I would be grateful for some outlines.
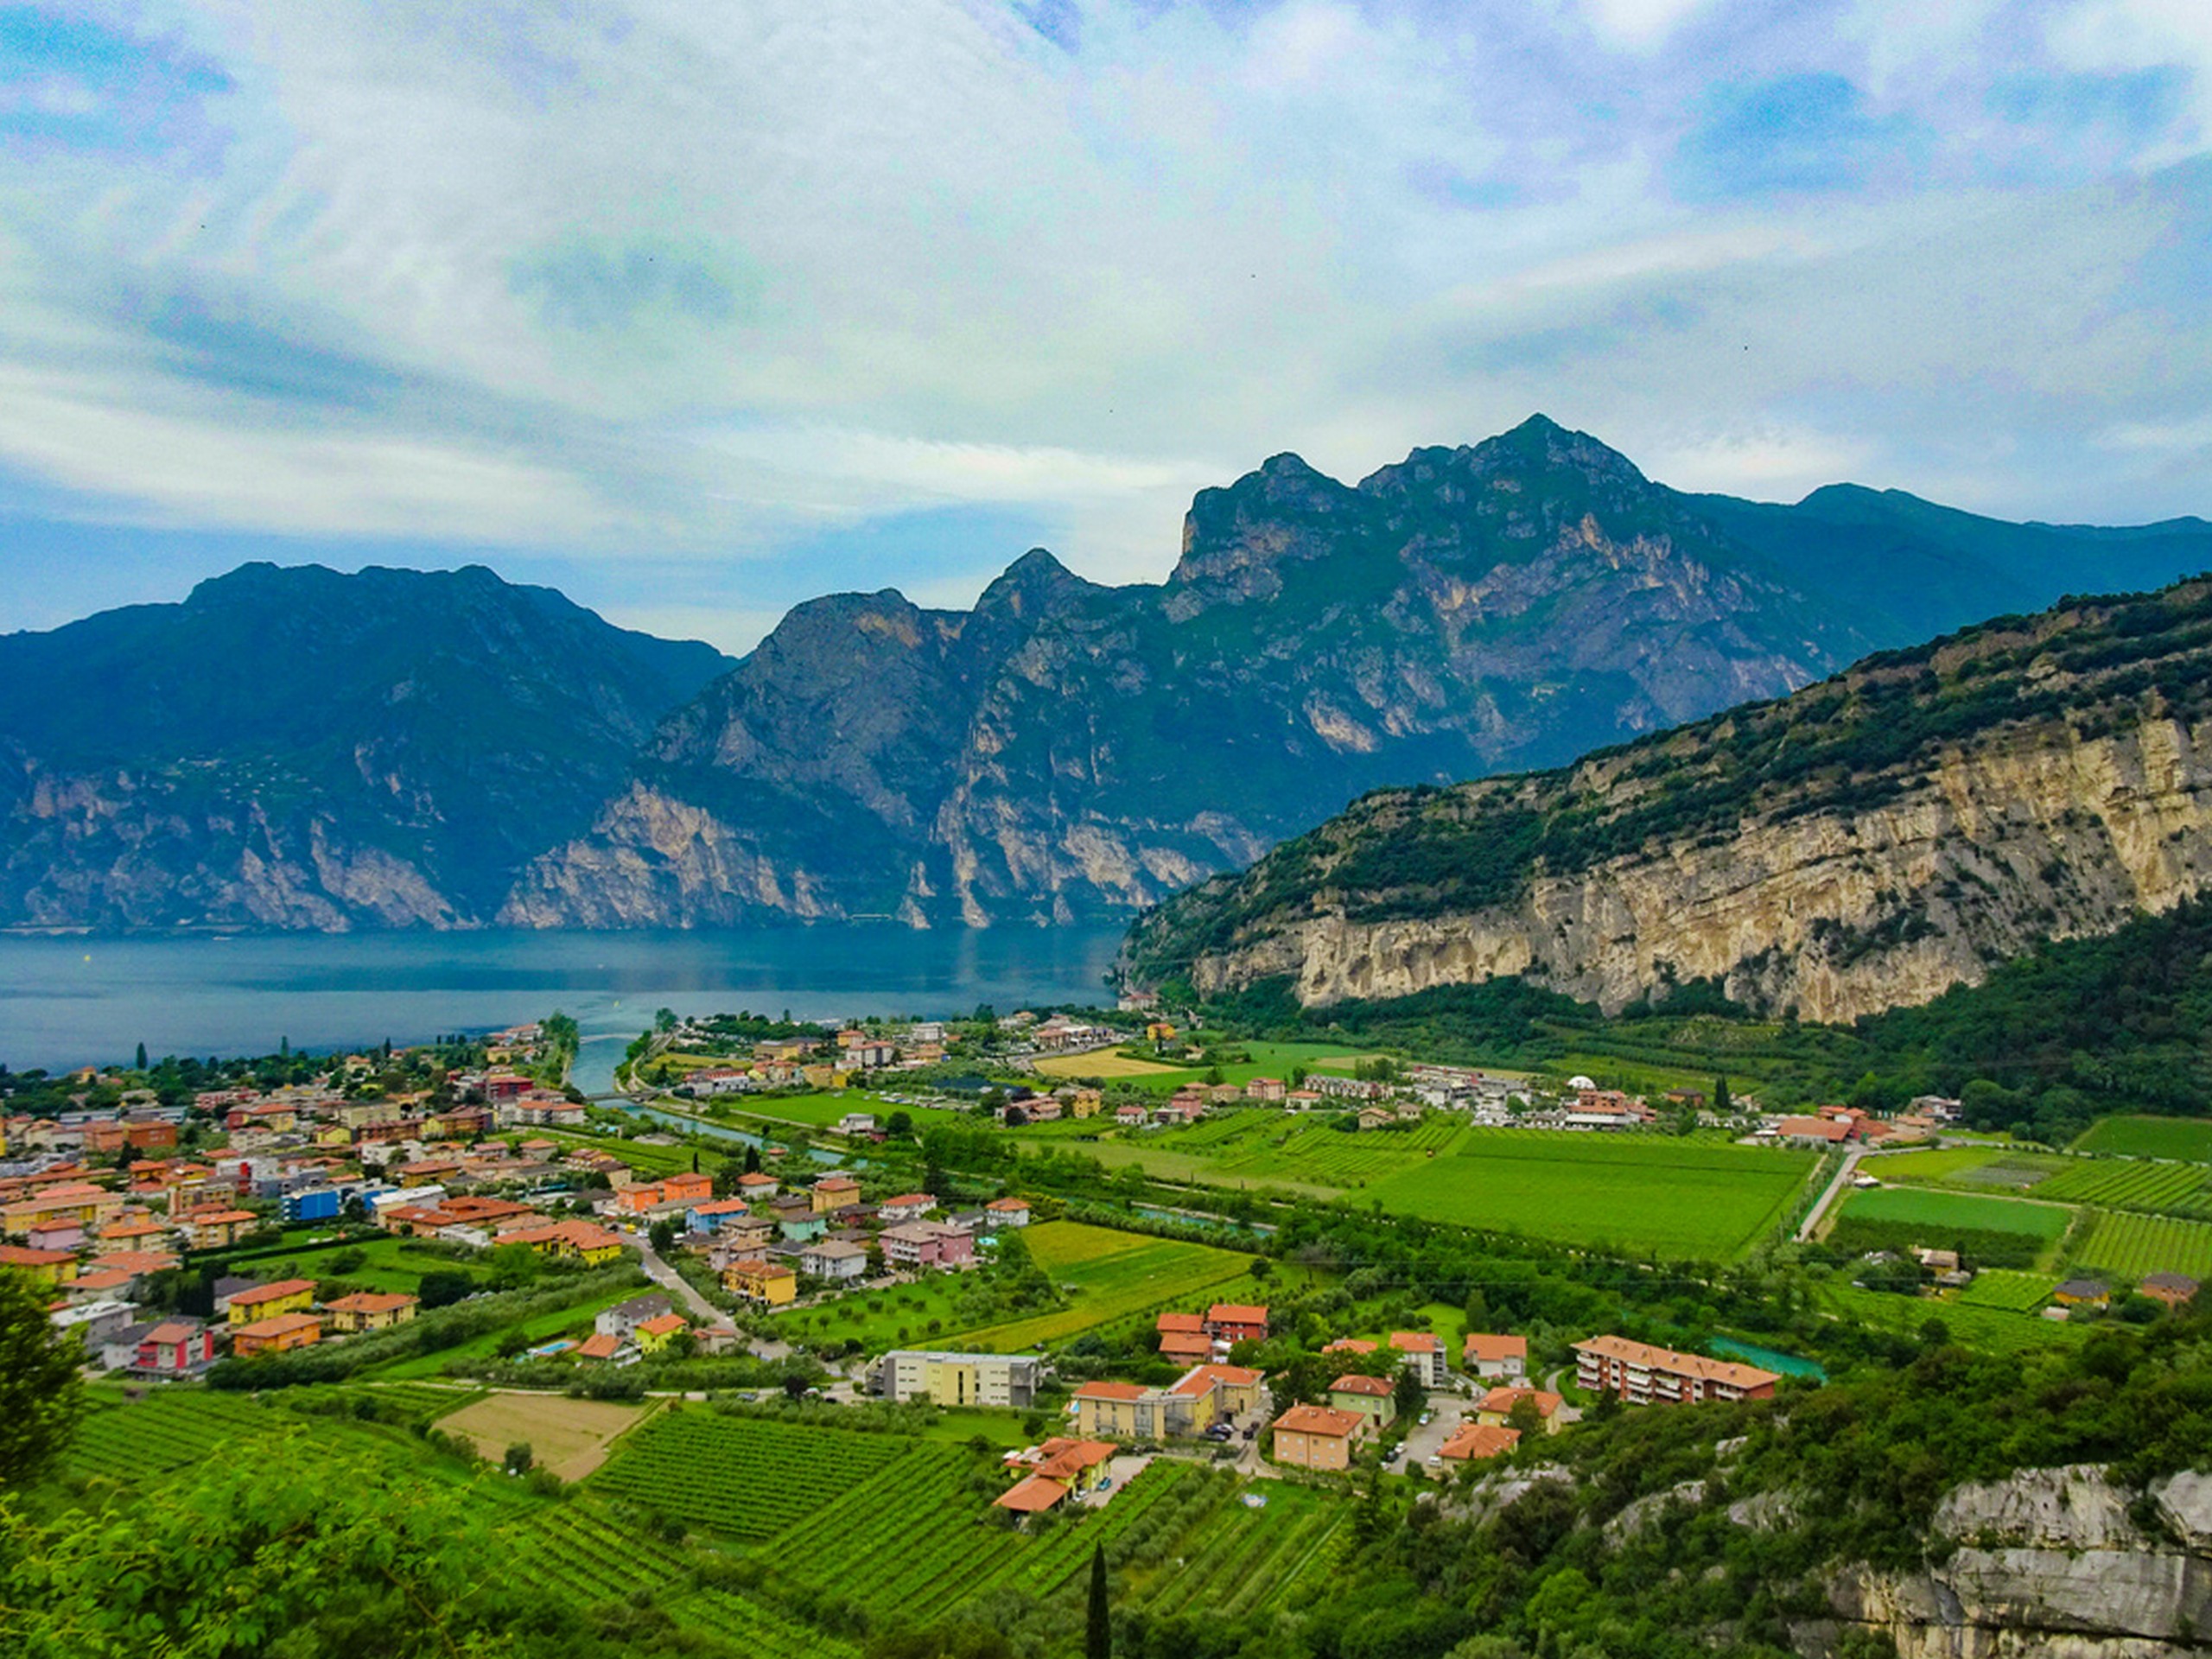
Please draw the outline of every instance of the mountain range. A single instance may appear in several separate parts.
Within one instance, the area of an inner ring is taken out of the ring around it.
[[[1163,584],[1102,587],[1039,549],[1022,556],[966,612],[919,608],[895,592],[831,595],[798,606],[742,661],[617,630],[545,590],[510,587],[481,569],[435,575],[245,567],[174,606],[138,607],[0,644],[0,925],[44,926],[696,926],[890,916],[918,926],[1125,917],[1311,828],[1368,791],[1545,767],[1743,702],[1782,696],[1866,654],[2074,592],[2151,587],[2212,564],[2212,526],[2193,518],[2127,531],[2004,524],[1892,493],[1835,486],[1788,507],[1669,490],[1595,439],[1538,417],[1480,445],[1422,449],[1349,486],[1284,454],[1192,504],[1179,560]]]

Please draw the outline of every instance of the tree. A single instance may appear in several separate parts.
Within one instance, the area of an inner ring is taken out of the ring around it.
[[[744,1160],[743,1173],[758,1173],[761,1166],[760,1149],[758,1145],[748,1145]]]
[[[79,1370],[84,1357],[78,1337],[58,1331],[49,1320],[45,1298],[28,1274],[0,1268],[0,1488],[25,1484],[45,1471],[68,1443],[81,1412],[82,1398]]]
[[[1394,1401],[1397,1412],[1402,1415],[1419,1412],[1426,1400],[1426,1389],[1417,1372],[1410,1366],[1401,1367],[1394,1384]]]
[[[656,1253],[666,1254],[673,1246],[677,1236],[676,1224],[672,1219],[663,1217],[653,1222],[649,1230],[650,1241]]]
[[[1113,1659],[1107,1567],[1103,1544],[1095,1547],[1091,1570],[1086,1624],[1085,1659]]]
[[[505,1452],[503,1466],[508,1474],[518,1476],[527,1473],[532,1465],[534,1455],[531,1445],[526,1441],[519,1441],[509,1445]]]
[[[1713,1091],[1713,1105],[1715,1114],[1725,1115],[1733,1112],[1733,1106],[1727,1078],[1724,1074],[1716,1077]]]
[[[145,1044],[142,1041],[137,1045],[135,1069],[140,1073],[144,1073],[148,1070],[149,1061]]]
[[[672,1009],[664,1007],[657,1011],[654,1016],[654,1028],[657,1033],[665,1034],[674,1031],[678,1022],[677,1017]]]

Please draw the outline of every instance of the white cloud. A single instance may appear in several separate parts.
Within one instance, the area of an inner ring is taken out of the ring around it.
[[[1650,48],[1664,41],[1680,23],[1706,5],[1706,0],[1588,0],[1588,14],[1599,34],[1618,43],[1638,48]]]

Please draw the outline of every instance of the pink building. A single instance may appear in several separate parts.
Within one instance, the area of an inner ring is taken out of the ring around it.
[[[214,1332],[197,1321],[172,1321],[160,1324],[140,1340],[131,1368],[134,1371],[159,1376],[182,1377],[195,1375],[215,1362]]]

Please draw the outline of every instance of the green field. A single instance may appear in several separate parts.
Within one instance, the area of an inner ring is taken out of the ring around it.
[[[1744,1252],[1778,1225],[1816,1162],[1809,1154],[1648,1136],[1577,1135],[1537,1130],[1468,1129],[1452,1155],[1429,1158],[1369,1185],[1362,1194],[1392,1212],[1544,1239],[1680,1258],[1726,1259]]]
[[[1840,1283],[1824,1287],[1821,1299],[1842,1318],[1918,1339],[1929,1319],[1939,1320],[1952,1340],[1969,1348],[2002,1354],[2078,1343],[2087,1337],[2088,1326],[2044,1319],[2034,1314],[1948,1301],[1883,1294]]]
[[[1009,1351],[1062,1340],[1248,1274],[1252,1257],[1235,1251],[1065,1221],[1033,1224],[1022,1234],[1033,1259],[1067,1297],[1065,1305],[1019,1315],[963,1316],[958,1306],[963,1292],[973,1287],[969,1274],[933,1274],[906,1285],[854,1294],[819,1306],[778,1315],[776,1334],[802,1342],[855,1338],[872,1350],[904,1344],[940,1346],[953,1343],[986,1351]]]
[[[2212,1162],[2212,1120],[2124,1116],[2101,1118],[2074,1143],[2074,1150],[2092,1153]]]
[[[1849,1218],[1994,1232],[2017,1233],[2050,1243],[2062,1236],[2070,1222],[2070,1212],[2057,1205],[1954,1192],[1904,1188],[1885,1188],[1853,1192],[1840,1213]]]
[[[2089,1235],[2075,1254],[2081,1272],[2107,1274],[2121,1284],[2133,1286],[2152,1272],[2175,1272],[2202,1279],[2212,1279],[2212,1223],[2101,1211]]]
[[[901,1438],[731,1416],[699,1409],[670,1409],[626,1437],[588,1484],[601,1493],[626,1499],[652,1512],[742,1540],[765,1540],[815,1510],[825,1497],[868,1478],[900,1457],[910,1443]]]
[[[1067,1339],[1082,1332],[1172,1303],[1182,1302],[1248,1275],[1252,1256],[1209,1246],[1124,1233],[1067,1222],[1052,1222],[1026,1229],[1031,1255],[1071,1299],[1069,1306],[965,1332],[964,1340],[986,1351],[1010,1351]]]
[[[2126,1159],[2069,1160],[2071,1167],[2042,1185],[2037,1196],[2109,1208],[2212,1220],[2212,1171],[2201,1165]]]
[[[387,1292],[417,1293],[423,1275],[431,1273],[460,1273],[479,1279],[480,1260],[466,1254],[444,1254],[445,1245],[424,1249],[428,1242],[385,1236],[359,1242],[341,1242],[270,1257],[257,1257],[240,1269],[267,1281],[296,1276],[321,1281],[340,1277],[363,1288]],[[346,1252],[357,1252],[364,1258],[362,1265],[340,1274],[330,1263]]]
[[[816,1128],[833,1128],[847,1114],[867,1113],[875,1116],[880,1127],[895,1112],[906,1112],[918,1130],[932,1124],[950,1122],[966,1115],[951,1109],[908,1105],[883,1100],[861,1089],[783,1096],[779,1095],[724,1096],[710,1103],[702,1103],[702,1109],[709,1116],[723,1116],[800,1124]]]
[[[2037,1309],[2048,1298],[2056,1282],[2050,1275],[2014,1270],[1985,1269],[1976,1274],[1972,1283],[1960,1292],[1956,1300],[1960,1305],[2020,1313]]]
[[[1349,1074],[1358,1059],[1373,1056],[1375,1050],[1326,1044],[1253,1041],[1222,1045],[1225,1048],[1249,1053],[1250,1059],[1214,1065],[1211,1062],[1187,1067],[1167,1066],[1137,1075],[1113,1077],[1114,1083],[1166,1096],[1187,1084],[1208,1082],[1212,1071],[1218,1070],[1221,1082],[1240,1086],[1258,1077],[1271,1077],[1289,1084],[1295,1067]],[[1127,1046],[1131,1057],[1151,1059],[1151,1046],[1142,1041]],[[1120,1051],[1102,1051],[1104,1055]]]

